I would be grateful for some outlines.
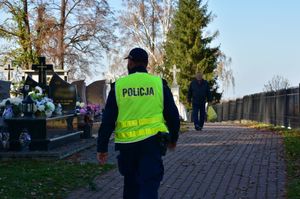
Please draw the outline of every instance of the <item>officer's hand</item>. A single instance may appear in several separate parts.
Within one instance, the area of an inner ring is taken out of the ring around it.
[[[168,149],[172,151],[174,151],[176,147],[176,142],[172,143],[168,143]]]
[[[108,154],[106,151],[105,153],[101,152],[99,153],[97,153],[97,159],[100,165],[104,165],[107,161]]]

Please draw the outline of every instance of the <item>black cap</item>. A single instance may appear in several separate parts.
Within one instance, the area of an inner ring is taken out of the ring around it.
[[[140,48],[135,48],[133,49],[132,49],[127,57],[124,58],[127,59],[132,59],[130,60],[141,62],[148,63],[148,55],[146,51],[144,49]]]

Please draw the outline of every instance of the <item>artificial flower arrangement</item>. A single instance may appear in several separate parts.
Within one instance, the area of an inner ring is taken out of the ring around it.
[[[100,118],[101,114],[101,106],[97,104],[89,104],[85,105],[85,103],[81,102],[77,102],[76,105],[76,112],[79,114],[87,116],[85,120],[89,120],[89,122],[91,122],[99,118]]]
[[[55,106],[52,99],[49,98],[43,94],[42,88],[36,86],[34,90],[28,93],[30,96],[35,102],[34,111],[35,115],[45,116],[47,117],[51,117],[52,114],[55,110]]]
[[[21,107],[22,101],[23,99],[19,97],[14,97],[16,98],[9,98],[5,99],[0,102],[0,114],[3,115],[4,118],[9,118],[13,116],[20,116],[21,114]]]
[[[34,90],[28,93],[28,94],[32,99],[35,103],[34,106],[33,111],[36,116],[42,116],[51,117],[52,113],[57,110],[56,109],[56,108],[60,108],[62,107],[58,105],[57,107],[54,105],[53,100],[44,95],[42,90],[40,87],[36,86]],[[19,97],[14,97],[16,98],[9,98],[5,99],[0,102],[0,110],[1,116],[2,114],[4,118],[9,118],[13,116],[17,117],[21,116],[22,112],[21,108],[23,99]]]

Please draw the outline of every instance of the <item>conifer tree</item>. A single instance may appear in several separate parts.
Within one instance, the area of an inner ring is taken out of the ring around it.
[[[212,13],[208,11],[207,4],[202,5],[202,0],[179,0],[178,9],[174,17],[171,29],[168,33],[165,48],[166,53],[165,60],[165,65],[168,72],[175,64],[181,71],[178,76],[177,81],[180,86],[181,96],[181,101],[186,102],[186,98],[189,85],[191,81],[195,76],[196,72],[202,72],[212,89],[213,99],[219,101],[221,95],[216,91],[218,87],[214,73],[214,69],[216,69],[218,62],[218,58],[220,54],[219,47],[212,47],[211,43],[218,33],[217,31],[210,35],[205,32],[205,29],[212,20]],[[170,78],[166,78],[171,81],[171,75],[169,75]]]

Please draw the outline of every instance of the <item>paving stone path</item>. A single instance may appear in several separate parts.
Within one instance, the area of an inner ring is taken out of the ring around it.
[[[160,198],[165,199],[183,199],[188,198],[203,199],[230,199],[235,198],[240,199],[261,199],[265,198],[272,199],[278,199],[285,198],[285,186],[286,182],[285,163],[283,157],[283,140],[278,134],[266,131],[259,131],[252,129],[233,125],[219,124],[207,124],[202,131],[195,131],[190,128],[188,132],[181,135],[175,152],[170,152],[164,157],[165,173],[159,192]],[[117,169],[115,169],[95,179],[96,190],[92,190],[87,187],[76,190],[71,193],[67,198],[74,199],[117,199],[122,198],[123,180]],[[83,152],[80,156],[82,161],[94,161],[95,153],[95,147]],[[112,159],[109,160],[114,164],[116,153],[111,150]]]

